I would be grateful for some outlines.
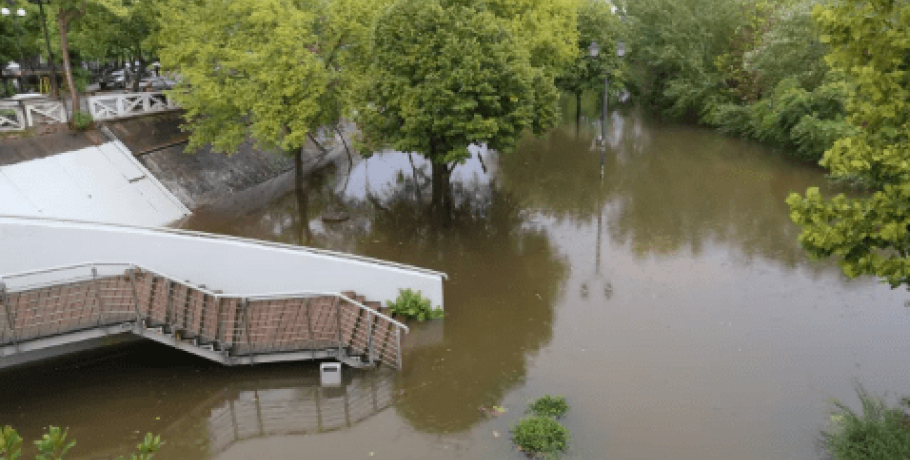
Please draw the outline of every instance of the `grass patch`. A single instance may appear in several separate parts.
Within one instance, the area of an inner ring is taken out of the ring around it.
[[[563,451],[567,448],[570,436],[568,430],[551,417],[539,416],[534,416],[521,419],[512,429],[514,443],[523,451],[532,455],[539,454],[554,455]]]
[[[885,460],[910,459],[910,417],[902,407],[889,407],[882,398],[872,396],[859,386],[857,390],[863,411],[859,414],[838,401],[833,401],[838,411],[832,416],[833,428],[824,433],[824,444],[835,460]],[[910,407],[910,402],[905,397],[901,404]]]
[[[565,398],[561,396],[557,396],[545,395],[545,396],[538,398],[529,405],[527,412],[536,416],[559,418],[565,415],[569,408]]]

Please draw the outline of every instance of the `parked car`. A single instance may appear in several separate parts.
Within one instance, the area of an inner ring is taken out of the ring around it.
[[[102,89],[118,89],[125,88],[127,73],[124,69],[119,70],[107,71],[103,76],[99,83],[99,87]]]
[[[102,89],[126,89],[135,80],[135,74],[129,66],[128,68],[110,71],[105,74],[99,83],[99,87]],[[149,78],[154,76],[154,73],[149,69],[146,68],[142,78]],[[143,87],[141,83],[139,87]]]
[[[158,91],[171,89],[176,83],[175,81],[164,77],[157,77],[153,76],[153,77],[146,78],[140,81],[139,87],[140,91],[144,91],[149,90]]]

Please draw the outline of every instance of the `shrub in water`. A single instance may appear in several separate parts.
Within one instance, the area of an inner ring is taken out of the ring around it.
[[[839,402],[834,401],[839,413],[832,416],[834,428],[824,434],[825,444],[835,460],[886,460],[910,458],[910,417],[902,409],[889,407],[880,399],[871,396],[861,388],[857,389],[862,405],[862,413],[858,414]]]
[[[539,453],[546,454],[554,454],[566,450],[569,440],[569,431],[553,418],[536,416],[522,419],[514,426],[512,431],[514,443],[520,447],[524,452],[535,454]]]
[[[569,408],[565,398],[561,396],[556,396],[546,395],[532,402],[528,408],[527,412],[537,416],[558,418],[563,416],[567,412]]]
[[[390,307],[393,314],[402,316],[409,319],[416,319],[419,321],[423,321],[431,319],[440,318],[444,315],[443,311],[437,308],[433,308],[430,300],[423,297],[419,291],[413,291],[410,289],[399,290],[399,295],[395,302],[387,301],[388,306]]]

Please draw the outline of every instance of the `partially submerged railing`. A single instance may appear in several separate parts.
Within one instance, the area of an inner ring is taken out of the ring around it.
[[[405,325],[378,311],[378,304],[365,305],[362,298],[329,292],[303,292],[268,294],[226,294],[172,278],[150,269],[133,264],[115,263],[86,263],[0,276],[0,345],[17,349],[21,343],[81,331],[128,323],[140,334],[151,328],[197,347],[220,353],[225,364],[255,363],[257,356],[319,350],[352,364],[352,359],[365,364],[380,362],[397,368],[401,367],[401,331],[409,332]]]

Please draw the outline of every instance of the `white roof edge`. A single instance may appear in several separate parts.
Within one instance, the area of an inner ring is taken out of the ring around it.
[[[201,238],[270,247],[278,249],[306,252],[319,255],[338,257],[372,264],[383,265],[417,273],[449,279],[446,273],[424,268],[378,259],[341,252],[260,240],[181,229],[146,227],[135,225],[117,224],[54,218],[10,215],[0,214],[0,225],[6,221],[25,223],[34,223],[46,225],[65,226],[71,226],[104,230],[126,230],[143,232],[166,233],[178,236]]]

